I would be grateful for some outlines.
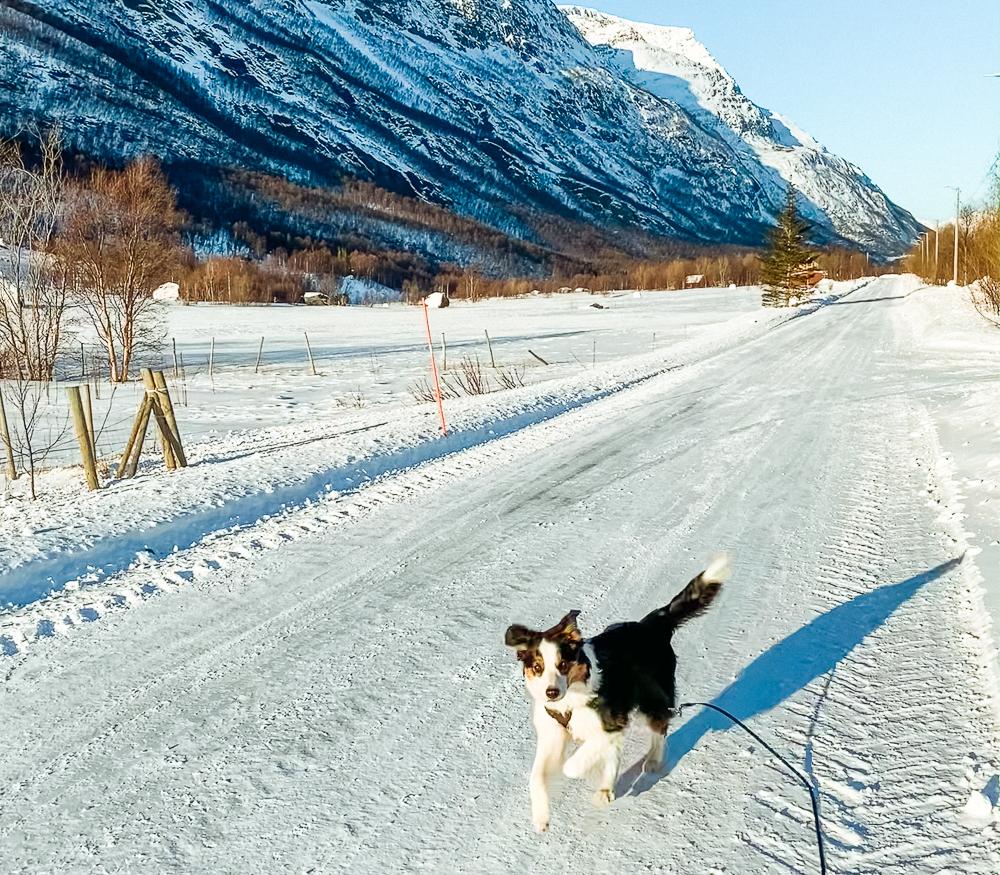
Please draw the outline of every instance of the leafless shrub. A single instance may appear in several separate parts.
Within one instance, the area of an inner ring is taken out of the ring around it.
[[[416,402],[421,403],[427,403],[436,402],[437,396],[433,386],[427,378],[423,378],[409,386],[409,392]],[[460,397],[459,392],[444,379],[441,379],[441,395],[442,399],[452,399]]]
[[[367,406],[367,401],[359,386],[359,388],[352,392],[345,398],[337,398],[338,405],[344,407],[353,407],[358,409],[362,409]]]
[[[470,396],[487,394],[491,391],[489,378],[477,355],[475,358],[464,356],[452,376],[460,388],[465,394]]]
[[[37,499],[37,472],[68,433],[69,417],[65,414],[42,436],[40,426],[44,417],[51,425],[53,418],[44,416],[49,383],[19,378],[7,382],[4,391],[5,408],[10,432],[11,444],[21,469],[28,474],[31,499]]]
[[[464,356],[458,366],[446,374],[440,374],[441,395],[443,399],[455,399],[464,395],[471,396],[484,395],[499,389],[512,389],[524,387],[524,375],[526,370],[522,367],[506,366],[495,368],[496,386],[491,382],[488,374],[478,358]],[[435,402],[436,398],[433,385],[425,378],[409,386],[410,395],[418,402]]]
[[[1000,326],[1000,282],[988,276],[980,279],[969,287],[971,299],[979,313],[989,321],[996,325]]]
[[[513,366],[501,366],[496,369],[495,374],[497,380],[501,387],[507,390],[524,387],[524,381],[525,367],[518,368]]]

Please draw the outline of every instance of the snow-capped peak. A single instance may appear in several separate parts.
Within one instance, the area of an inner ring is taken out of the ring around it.
[[[911,216],[898,208],[853,164],[829,152],[823,145],[785,117],[757,105],[744,94],[734,79],[688,28],[639,23],[580,6],[559,7],[584,37],[628,80],[660,98],[681,106],[733,148],[747,169],[754,174],[773,198],[781,198],[786,184],[793,184],[802,196],[801,208],[816,228],[826,228],[829,233],[877,251],[885,248],[887,227],[899,238],[915,240],[920,225]]]
[[[690,28],[629,21],[591,8],[572,5],[563,5],[559,7],[586,37],[591,43],[614,45],[628,44],[646,47],[651,50],[660,50],[684,56],[694,63],[707,68],[714,68],[728,77],[724,69],[703,44],[698,41]]]

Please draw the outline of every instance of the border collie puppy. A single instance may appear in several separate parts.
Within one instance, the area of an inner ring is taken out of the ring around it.
[[[622,755],[623,733],[634,710],[643,714],[653,734],[642,767],[654,773],[662,768],[668,723],[675,705],[675,656],[670,640],[677,626],[708,609],[730,571],[727,558],[720,554],[667,605],[654,611],[638,622],[615,623],[593,638],[583,640],[576,621],[579,611],[571,611],[549,629],[537,632],[519,624],[508,627],[504,643],[515,649],[533,705],[532,718],[537,737],[537,748],[529,783],[533,823],[538,832],[546,831],[550,820],[548,782],[559,767],[568,778],[580,778],[596,773],[598,788],[593,800],[600,808],[612,803]],[[571,739],[580,746],[563,762],[564,750]]]

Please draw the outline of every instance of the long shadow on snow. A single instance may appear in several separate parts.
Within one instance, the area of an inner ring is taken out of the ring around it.
[[[0,609],[23,607],[64,589],[66,583],[85,577],[96,582],[130,567],[139,555],[149,553],[159,557],[194,546],[213,533],[245,528],[267,518],[323,498],[332,492],[350,493],[391,472],[396,472],[504,437],[644,382],[676,368],[668,366],[607,389],[596,390],[569,401],[545,401],[508,418],[426,441],[390,454],[367,458],[315,473],[302,481],[282,486],[266,492],[241,496],[220,506],[213,506],[158,523],[149,528],[126,531],[103,538],[90,548],[26,563],[0,575]]]
[[[888,584],[854,598],[819,616],[766,651],[746,667],[732,684],[711,702],[745,722],[776,707],[818,677],[830,671],[869,635],[877,629],[903,604],[927,584],[943,576],[961,563],[963,557],[958,557],[896,584]],[[699,713],[671,734],[668,740],[667,769],[659,775],[642,775],[640,761],[623,774],[619,783],[621,794],[638,795],[648,790],[664,777],[711,731],[725,731],[733,725],[719,714],[702,708]]]

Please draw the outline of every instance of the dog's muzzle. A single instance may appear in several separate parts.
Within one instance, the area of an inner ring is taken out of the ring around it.
[[[555,701],[561,698],[562,693],[559,687],[552,686],[546,689],[546,694],[547,698],[551,701]]]

